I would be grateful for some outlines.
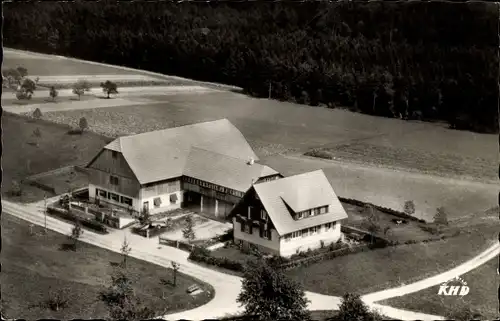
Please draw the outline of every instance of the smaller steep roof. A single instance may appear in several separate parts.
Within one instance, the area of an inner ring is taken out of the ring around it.
[[[192,147],[190,152],[187,158],[185,167],[183,171],[184,175],[236,190],[242,192],[246,192],[258,178],[280,173],[267,166],[255,163],[250,165],[241,159],[236,158],[195,147]]]
[[[253,187],[266,210],[276,229],[279,234],[283,235],[303,229],[347,218],[347,214],[344,209],[328,180],[322,170],[319,170],[254,185]],[[293,212],[298,212],[327,205],[330,207],[328,213],[311,216],[307,218],[296,220],[292,217]]]

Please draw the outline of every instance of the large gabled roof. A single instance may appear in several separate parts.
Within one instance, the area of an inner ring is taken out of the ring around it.
[[[257,184],[253,186],[257,195],[265,208],[278,233],[282,235],[303,229],[347,218],[347,215],[343,207],[328,180],[322,170],[318,170],[312,172],[291,176],[268,182]],[[293,213],[327,205],[329,206],[329,210],[326,214],[321,214],[302,219],[296,220],[292,217]]]
[[[255,163],[251,164],[240,159],[213,152],[195,147],[192,147],[187,159],[183,173],[184,175],[236,190],[242,192],[246,192],[258,178],[278,174],[278,172],[267,166]]]
[[[120,137],[103,148],[120,152],[141,184],[145,184],[182,176],[188,157],[193,147],[203,149],[232,158],[240,159],[244,162],[251,158],[258,160],[257,156],[238,129],[226,119],[206,122],[173,128]]]

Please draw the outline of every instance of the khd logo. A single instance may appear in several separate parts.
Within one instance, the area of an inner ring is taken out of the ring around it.
[[[438,295],[453,296],[464,296],[468,294],[470,289],[469,288],[464,280],[459,277],[457,277],[453,279],[446,282],[442,284],[441,285],[438,292]],[[455,283],[459,283],[461,285],[450,285],[447,283],[451,283],[451,282]]]

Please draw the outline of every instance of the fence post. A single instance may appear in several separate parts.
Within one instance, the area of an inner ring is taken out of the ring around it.
[[[176,248],[179,248],[179,242],[180,241],[176,240]]]
[[[149,238],[149,229],[147,229],[146,232],[146,237]]]

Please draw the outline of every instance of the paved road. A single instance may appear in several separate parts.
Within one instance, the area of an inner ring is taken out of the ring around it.
[[[188,253],[177,249],[158,246],[157,238],[147,239],[126,231],[117,231],[106,235],[102,235],[87,231],[82,235],[81,241],[113,251],[119,252],[124,236],[128,240],[132,248],[131,256],[140,259],[169,268],[172,261],[179,263],[181,272],[202,280],[207,281],[213,286],[216,292],[215,298],[205,305],[191,310],[165,316],[168,319],[178,319],[182,318],[195,319],[215,318],[242,312],[242,308],[235,302],[241,288],[241,278],[221,273],[192,263],[187,260]],[[2,201],[2,207],[5,212],[38,225],[44,226],[43,202],[27,205],[21,205],[6,201]],[[409,320],[419,319],[424,320],[433,320],[442,319],[441,317],[378,305],[371,302],[366,302],[370,306],[377,309],[388,317]],[[340,298],[310,292],[306,292],[307,297],[310,301],[309,310],[327,310],[336,309],[340,302]],[[72,225],[53,218],[47,215],[47,228],[66,235],[71,231]]]

